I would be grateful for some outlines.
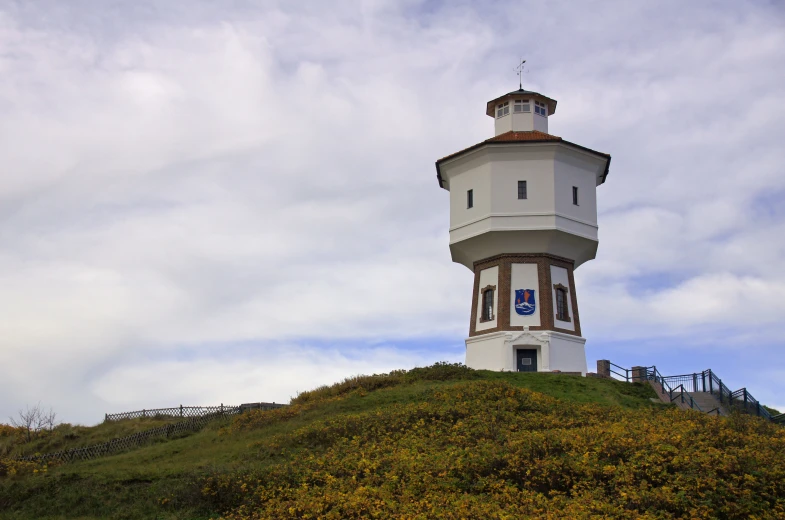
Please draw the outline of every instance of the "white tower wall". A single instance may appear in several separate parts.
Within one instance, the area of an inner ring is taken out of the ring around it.
[[[489,149],[480,149],[444,163],[441,168],[445,186],[450,192],[450,245],[454,260],[473,270],[473,263],[483,258],[504,253],[548,253],[572,259],[579,265],[595,257],[598,240],[596,200],[596,185],[603,172],[603,161],[587,153],[568,149],[565,144],[548,143],[503,145]],[[518,181],[527,181],[527,199],[517,199]],[[467,209],[467,192],[473,190],[474,207]],[[579,205],[572,204],[573,185],[578,187]]]

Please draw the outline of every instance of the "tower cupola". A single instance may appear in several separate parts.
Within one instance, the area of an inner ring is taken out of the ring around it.
[[[492,100],[487,103],[486,115],[495,118],[495,136],[512,131],[520,132],[537,130],[548,134],[548,117],[554,114],[556,110],[557,101],[536,92],[528,91],[522,88]]]

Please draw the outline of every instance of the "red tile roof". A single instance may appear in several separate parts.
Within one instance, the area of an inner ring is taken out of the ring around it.
[[[514,142],[535,141],[552,140],[559,141],[563,138],[536,130],[535,130],[533,131],[510,131],[496,136],[486,140],[485,142],[497,142],[501,141],[508,142]]]
[[[440,159],[436,162],[441,162],[470,150],[477,148],[487,143],[504,142],[512,143],[515,142],[532,142],[555,141],[562,141],[561,137],[534,130],[535,131],[508,131],[467,148],[454,153]]]
[[[610,162],[611,155],[600,152],[563,140],[561,137],[534,130],[535,131],[509,131],[493,137],[482,142],[444,157],[436,161],[437,175],[440,186],[443,186],[440,169],[440,164],[447,160],[461,155],[467,152],[487,145],[513,143],[561,142],[572,147],[580,149],[608,159],[603,177],[603,182],[607,176]]]

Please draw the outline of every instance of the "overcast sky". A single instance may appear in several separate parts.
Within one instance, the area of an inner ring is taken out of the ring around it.
[[[240,1],[206,2],[0,1],[0,422],[26,403],[52,406],[66,422],[95,423],[107,412],[175,405],[286,401],[298,392],[351,375],[464,359],[472,281],[471,271],[450,261],[448,245],[448,193],[437,186],[434,160],[493,136],[493,120],[485,115],[485,102],[516,88],[515,63],[522,55],[530,66],[523,85],[558,100],[559,110],[550,120],[550,133],[614,156],[607,182],[598,189],[600,240],[598,256],[575,273],[590,370],[601,357],[625,366],[655,364],[667,375],[713,368],[733,389],[745,386],[764,403],[785,408],[785,13],[782,2],[644,2]]]

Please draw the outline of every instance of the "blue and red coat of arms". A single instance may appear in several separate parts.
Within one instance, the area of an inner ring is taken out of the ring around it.
[[[515,290],[515,309],[518,314],[526,316],[534,314],[536,306],[535,299],[535,290],[531,289],[522,289],[518,290]]]

